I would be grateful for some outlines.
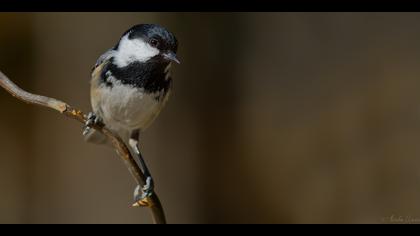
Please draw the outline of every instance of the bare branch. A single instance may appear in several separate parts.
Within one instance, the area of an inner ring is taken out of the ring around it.
[[[30,93],[23,90],[15,84],[5,75],[0,70],[0,86],[2,87],[13,96],[29,104],[34,104],[53,109],[63,114],[68,117],[76,120],[84,124],[87,118],[85,114],[81,110],[73,108],[66,103],[56,99]],[[129,150],[120,137],[117,136],[105,127],[99,126],[93,126],[93,128],[105,135],[112,143],[117,152],[124,162],[126,166],[136,182],[142,187],[145,183],[146,179],[141,170],[136,163]],[[153,217],[154,223],[161,224],[165,224],[166,222],[163,209],[159,199],[155,192],[151,196],[139,202],[133,204],[133,206],[145,206],[150,208]]]

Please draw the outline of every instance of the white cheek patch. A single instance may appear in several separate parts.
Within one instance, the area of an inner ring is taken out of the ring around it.
[[[128,39],[128,34],[121,39],[121,40],[118,48],[114,57],[115,63],[118,67],[124,67],[133,62],[144,62],[155,56],[159,54],[159,49],[152,47],[141,39]]]

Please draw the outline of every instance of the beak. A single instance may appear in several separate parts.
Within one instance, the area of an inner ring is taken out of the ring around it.
[[[168,52],[163,54],[163,57],[168,60],[173,61],[179,64],[180,64],[180,62],[177,58],[176,54],[171,51]]]

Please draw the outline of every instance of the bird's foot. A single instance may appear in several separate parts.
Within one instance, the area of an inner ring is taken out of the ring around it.
[[[134,195],[134,200],[135,202],[133,206],[147,205],[148,204],[144,202],[146,201],[147,203],[147,198],[149,198],[154,192],[154,184],[153,180],[151,176],[148,176],[146,180],[146,184],[141,188],[140,185],[139,185],[135,188]],[[141,193],[140,194],[140,189],[141,189]]]
[[[96,113],[90,112],[87,117],[87,119],[84,126],[83,127],[83,135],[86,136],[94,125],[103,125],[103,123],[100,117],[95,114]]]

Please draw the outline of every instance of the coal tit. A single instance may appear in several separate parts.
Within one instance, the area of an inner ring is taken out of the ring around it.
[[[136,202],[148,196],[153,193],[153,180],[139,149],[139,134],[148,127],[158,115],[167,102],[172,86],[172,80],[170,70],[172,62],[180,63],[176,56],[178,43],[174,35],[166,29],[156,24],[141,24],[134,26],[124,33],[116,45],[99,57],[92,71],[91,78],[91,103],[93,111],[89,115],[83,131],[86,141],[102,144],[107,142],[106,137],[91,128],[92,124],[102,124],[120,136],[132,150],[136,157],[140,168],[148,179],[141,193],[138,185],[135,191],[134,196]]]

